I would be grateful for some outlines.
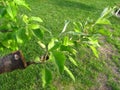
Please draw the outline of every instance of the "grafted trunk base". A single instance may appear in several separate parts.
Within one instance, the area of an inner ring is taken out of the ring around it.
[[[10,72],[17,69],[24,69],[28,66],[32,64],[40,64],[44,62],[49,59],[49,55],[47,54],[42,55],[40,58],[40,62],[37,62],[39,63],[32,61],[34,62],[26,62],[26,61],[21,51],[16,51],[14,52],[9,54],[0,59],[0,74],[6,72]]]
[[[11,53],[7,55],[0,59],[0,74],[5,72],[9,72],[14,70],[17,69],[23,69],[27,67],[28,66],[26,61],[25,60],[23,55],[21,51],[18,51]]]

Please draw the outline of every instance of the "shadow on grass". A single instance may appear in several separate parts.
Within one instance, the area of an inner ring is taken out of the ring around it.
[[[72,9],[76,9],[76,8],[84,10],[92,10],[90,11],[96,10],[96,8],[92,6],[90,6],[86,4],[74,1],[62,0],[54,0],[54,3],[59,6],[62,7],[67,7]]]

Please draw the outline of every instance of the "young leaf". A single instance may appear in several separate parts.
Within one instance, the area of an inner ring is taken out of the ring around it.
[[[41,18],[37,17],[31,17],[30,20],[31,21],[43,22]]]
[[[60,36],[65,32],[67,27],[69,23],[69,21],[65,21],[65,23],[64,27],[62,31],[59,35]]]
[[[15,16],[17,15],[17,10],[15,5],[14,2],[7,2],[7,6],[6,10],[9,15],[12,19],[13,20],[15,20]]]
[[[30,10],[31,10],[27,4],[26,4],[25,0],[14,0],[14,2],[18,5],[24,6],[25,7]]]
[[[60,48],[61,51],[68,51],[68,52],[73,54],[76,55],[77,51],[73,48],[69,46],[67,46],[61,45]]]
[[[90,47],[92,50],[94,54],[98,59],[99,57],[99,56],[98,52],[94,46],[90,46]]]
[[[17,43],[22,44],[23,44],[23,40],[16,34]]]
[[[42,85],[44,89],[45,87],[46,86],[51,83],[52,79],[52,75],[51,71],[47,68],[46,68],[42,70],[42,83],[43,81]]]
[[[101,14],[100,18],[104,18],[108,16],[109,16],[112,11],[112,9],[108,7],[106,7]]]
[[[10,44],[12,44],[16,41],[14,40],[13,39],[14,33],[8,33],[4,34],[4,39],[2,39],[2,42],[1,42],[3,46],[7,48],[10,48],[13,47],[11,48],[15,47]]]
[[[61,48],[59,47],[63,44],[60,42],[56,41],[55,43],[54,41],[54,46],[50,49],[49,50],[49,51],[53,51],[59,49]]]
[[[66,58],[64,54],[62,52],[54,51],[53,54],[54,55],[56,64],[58,68],[60,74],[62,74],[64,70],[64,66]]]
[[[76,66],[78,66],[77,62],[70,56],[68,56],[70,61]]]
[[[75,22],[73,22],[74,26],[74,31],[76,32],[80,32],[80,30],[78,29],[80,29],[79,25]]]
[[[71,71],[65,66],[64,65],[64,70],[68,73],[72,80],[75,82],[75,78]]]
[[[68,46],[69,40],[68,36],[65,36],[64,38],[63,45]]]
[[[44,44],[40,41],[36,42],[44,49],[46,48],[45,44]]]
[[[110,37],[113,33],[109,30],[102,29],[101,28],[98,32],[102,35]]]
[[[29,20],[28,21],[28,16],[26,15],[22,15],[23,22],[26,24],[28,24]]]
[[[36,56],[34,62],[39,63],[40,61],[40,57],[38,56]]]
[[[39,29],[40,25],[38,24],[30,24],[29,27],[31,29]]]
[[[52,49],[54,47],[55,43],[54,41],[56,40],[53,38],[52,38],[48,45],[48,50]]]
[[[12,46],[10,45],[12,42],[12,40],[8,40],[6,41],[2,41],[2,45],[7,48],[10,48]]]
[[[96,24],[104,24],[102,25],[106,24],[111,25],[111,22],[106,18],[99,18],[96,22]]]
[[[101,14],[102,19],[107,13],[108,13],[109,9],[110,8],[106,7]]]
[[[97,37],[93,36],[94,37],[88,37],[89,41],[88,42],[89,44],[96,47],[100,47],[99,43],[98,42]]]
[[[72,41],[70,40],[68,36],[65,36],[64,38],[63,45],[68,46],[68,45],[73,46],[74,45]]]
[[[26,34],[26,30],[21,29],[19,30],[15,33],[17,41],[17,43],[22,44],[26,41],[28,40],[28,38]]]
[[[83,26],[82,22],[77,22],[79,23],[74,22],[73,25],[74,23],[74,31],[77,32],[81,32],[83,28]]]

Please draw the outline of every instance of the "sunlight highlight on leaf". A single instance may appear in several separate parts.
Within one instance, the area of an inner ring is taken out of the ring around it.
[[[77,62],[70,56],[68,56],[70,61],[73,63],[71,64],[75,64],[73,65],[78,66]]]
[[[75,82],[75,78],[71,71],[65,66],[64,65],[64,70],[68,73],[72,80]]]

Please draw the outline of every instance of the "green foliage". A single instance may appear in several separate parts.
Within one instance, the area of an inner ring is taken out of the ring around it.
[[[43,27],[38,23],[44,22],[38,17],[30,16],[32,17],[30,17],[23,13],[24,14],[19,13],[19,8],[22,6],[30,10],[30,9],[27,4],[26,4],[24,0],[19,1],[19,0],[8,1],[4,0],[1,2],[0,3],[1,9],[0,14],[1,18],[0,18],[2,22],[0,22],[0,37],[1,35],[0,46],[1,44],[0,48],[7,48],[13,50],[18,50],[20,46],[24,45],[24,44],[30,40],[33,36],[37,38],[39,46],[43,48],[46,53],[51,53],[49,54],[54,56],[50,59],[54,59],[55,61],[55,66],[57,66],[59,74],[63,74],[64,70],[65,70],[67,71],[71,78],[75,81],[75,79],[73,75],[67,67],[64,66],[68,55],[70,60],[73,64],[77,65],[77,64],[74,60],[70,55],[70,53],[76,54],[76,50],[72,47],[73,45],[73,43],[68,36],[62,37],[61,37],[64,33],[68,24],[68,22],[67,21],[62,31],[59,35],[59,37],[51,37],[52,36],[52,32],[45,30],[49,33],[50,33],[51,41],[47,44],[49,45],[43,44],[45,43],[43,39],[44,33]],[[51,70],[47,70],[49,69],[45,67],[42,71],[42,79],[43,83],[42,86],[44,87],[50,83],[52,79],[52,75]],[[38,56],[36,56],[35,62],[38,62],[39,60]],[[65,67],[65,69],[64,68]]]
[[[74,82],[75,82],[75,78],[71,71],[65,66],[64,65],[64,70],[67,72]]]
[[[71,62],[76,66],[78,66],[77,62],[72,58],[74,57],[69,56],[68,57],[70,61]]]
[[[45,87],[47,85],[51,84],[52,79],[52,75],[51,71],[47,68],[44,68],[42,71],[42,83],[43,81],[42,86]]]
[[[106,25],[110,24],[109,25],[111,24],[109,20],[108,19],[111,15],[114,9],[115,8],[110,8],[108,7],[104,9],[100,17],[100,19],[99,17],[95,24],[108,24]]]
[[[55,58],[56,65],[58,66],[59,72],[61,75],[63,73],[64,69],[65,59],[66,61],[65,55],[63,53],[56,51],[54,51],[53,54]]]
[[[76,22],[72,23],[74,24],[74,29],[71,31],[67,31],[67,29],[66,29],[69,22],[67,22],[66,20],[65,25],[63,29],[59,35],[56,36],[58,37],[53,37],[53,35],[49,36],[51,37],[51,39],[48,43],[48,45],[45,45],[46,49],[45,52],[46,50],[49,54],[50,52],[50,56],[53,62],[54,60],[55,62],[55,66],[57,66],[57,69],[60,74],[63,74],[64,69],[72,79],[74,82],[75,80],[75,78],[73,74],[72,73],[65,64],[65,61],[68,60],[73,64],[73,65],[78,66],[77,62],[76,62],[75,58],[77,54],[77,49],[81,47],[88,48],[86,49],[91,49],[95,57],[99,58],[99,50],[98,52],[97,48],[100,47],[98,38],[99,40],[100,33],[98,31],[100,30],[96,30],[96,26],[100,25],[109,24],[107,25],[111,24],[107,22],[111,22],[107,19],[110,13],[110,11],[113,9],[105,9],[100,17],[101,18],[99,18],[95,21],[89,19],[89,18],[84,22]],[[51,33],[52,35],[52,32]],[[102,33],[101,34],[102,36]]]
[[[29,6],[26,4],[24,0],[15,0],[11,1],[13,0],[8,1],[6,0],[2,0],[0,3],[0,20],[1,18],[0,25],[0,30],[1,36],[3,36],[1,40],[0,41],[0,46],[1,44],[0,48],[8,48],[12,50],[18,50],[20,46],[25,44],[25,42],[29,41],[33,36],[38,37],[36,38],[41,39],[43,36],[43,28],[41,31],[40,24],[38,24],[42,22],[41,18],[32,16],[30,17],[26,16],[28,15],[22,14],[19,12],[19,8],[22,6],[30,10]]]
[[[74,23],[74,31],[72,31],[66,32],[71,35],[70,37],[72,42],[73,40],[77,45],[79,49],[79,46],[82,46],[87,48],[88,47],[92,50],[93,54],[98,58],[99,58],[99,53],[97,49],[99,47],[100,47],[99,43],[99,39],[100,35],[106,35],[104,34],[110,35],[112,34],[108,31],[104,30],[104,28],[100,29],[102,30],[97,30],[96,26],[103,25],[111,25],[110,21],[107,19],[112,16],[113,15],[111,15],[114,9],[115,8],[105,8],[102,13],[100,17],[95,21],[91,20],[90,20],[88,17],[86,21],[80,22],[82,21],[78,22],[74,22],[73,25]],[[105,33],[108,32],[110,33]]]
[[[96,31],[95,30],[97,29],[94,28],[96,24],[93,23],[95,22],[90,22],[89,18],[85,23],[80,22],[76,23],[74,21],[74,31],[70,31],[67,33],[71,34],[71,37],[73,41],[77,44],[79,45],[77,45],[79,49],[79,46],[83,47],[82,46],[87,48],[87,47],[91,48],[91,49],[96,57],[98,58],[99,55],[98,54],[97,48],[101,45],[99,45],[98,37],[100,36],[99,33],[95,33]]]

